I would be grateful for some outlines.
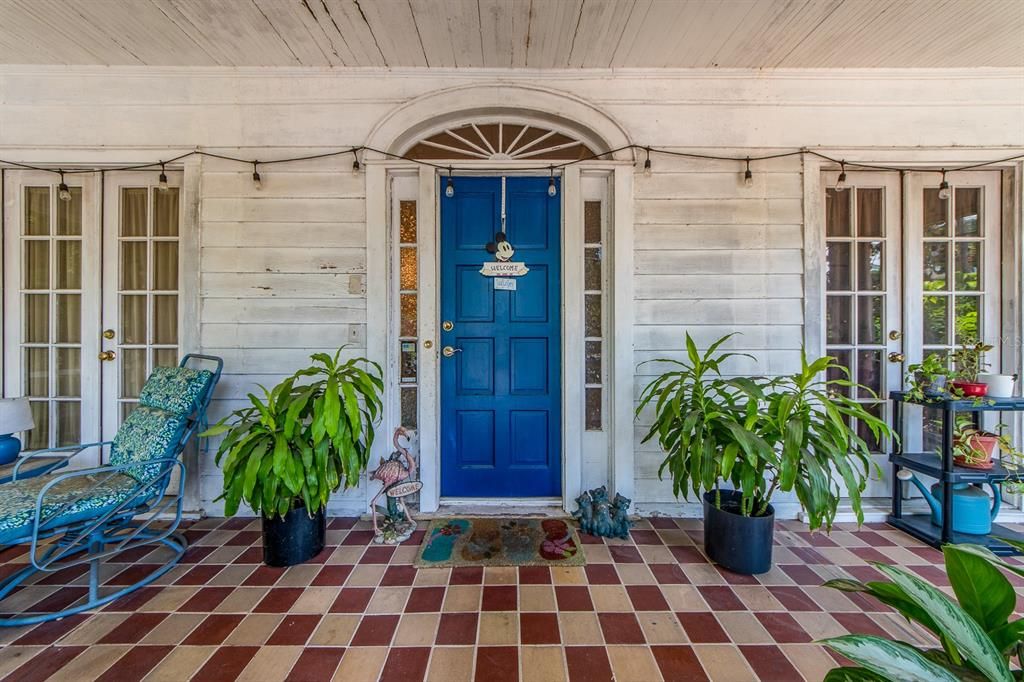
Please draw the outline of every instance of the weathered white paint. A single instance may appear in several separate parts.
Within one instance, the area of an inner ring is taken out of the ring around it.
[[[1018,41],[1024,28],[1024,10],[1014,0],[973,0],[946,4],[885,0],[779,2],[775,0],[748,0],[719,3],[684,1],[561,0],[557,2],[422,0],[319,0],[315,2],[283,2],[276,0],[230,3],[208,0],[149,3],[121,1],[65,0],[56,6],[32,0],[6,0],[0,7],[0,60],[15,63],[308,66],[387,67],[686,67],[729,66],[737,67],[966,66],[1005,66],[1022,64]]]
[[[198,145],[242,156],[270,159],[343,148],[373,140],[389,146],[417,125],[539,105],[541,115],[570,116],[600,136],[692,152],[757,156],[809,144],[840,158],[942,165],[1007,156],[1024,147],[1024,70],[984,70],[599,72],[234,70],[53,68],[0,66],[0,158],[66,165],[127,163],[165,158]],[[640,510],[676,508],[669,485],[656,479],[657,448],[637,445],[646,419],[633,420],[634,397],[657,368],[635,364],[659,357],[677,357],[687,330],[703,345],[731,330],[742,332],[729,346],[755,355],[727,367],[727,372],[783,372],[794,368],[804,338],[812,339],[805,286],[819,255],[806,230],[820,228],[820,216],[807,201],[821,192],[818,164],[797,156],[753,163],[754,185],[743,187],[742,164],[656,155],[651,177],[610,164],[619,182],[612,196],[616,307],[612,341],[615,379],[612,480],[622,491],[631,490]],[[212,416],[243,406],[245,394],[307,363],[309,353],[348,340],[351,353],[386,359],[387,273],[369,266],[387,253],[387,161],[368,159],[364,174],[352,175],[350,156],[261,167],[263,190],[251,186],[251,168],[215,159],[191,160],[185,170],[186,202],[195,219],[182,218],[198,248],[193,349],[224,355],[228,368]],[[202,454],[199,503],[213,513],[221,479],[209,453]],[[366,488],[339,494],[332,508],[354,511],[365,507]],[[523,30],[519,18],[501,16],[491,31]],[[421,174],[421,196],[433,196],[433,171]],[[593,19],[615,32],[614,15],[597,13]],[[416,20],[434,21],[421,3],[412,3]],[[460,52],[468,45],[447,46],[436,40],[428,50]],[[1020,221],[1020,184],[1014,188],[1015,220]],[[425,339],[437,321],[420,320]],[[482,60],[501,58],[485,45]],[[237,46],[208,44],[208,49],[227,51]],[[423,105],[439,105],[424,120]]]

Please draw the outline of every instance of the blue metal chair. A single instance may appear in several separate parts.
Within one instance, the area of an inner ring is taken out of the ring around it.
[[[83,564],[89,564],[88,599],[56,612],[24,614],[0,619],[0,626],[18,626],[53,620],[101,606],[150,583],[174,567],[188,547],[184,536],[177,532],[182,516],[182,495],[164,496],[175,469],[180,473],[180,485],[184,486],[186,471],[180,457],[191,438],[205,421],[205,414],[222,371],[223,361],[215,356],[187,354],[178,367],[156,367],[142,389],[138,407],[129,414],[112,441],[38,451],[23,456],[15,466],[11,482],[0,484],[0,547],[30,544],[28,566],[0,580],[0,602],[36,572],[52,572]],[[100,561],[139,546],[160,544],[171,550],[171,557],[141,581],[100,595]],[[110,446],[109,465],[54,474],[54,469],[67,465],[80,451]],[[46,473],[28,478],[18,475],[23,467],[37,468],[45,460]],[[196,369],[188,364],[211,364],[213,369]]]

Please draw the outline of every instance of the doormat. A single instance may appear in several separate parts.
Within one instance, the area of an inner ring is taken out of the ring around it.
[[[415,561],[416,567],[496,566],[581,566],[585,564],[585,558],[575,526],[563,519],[525,518],[451,518],[432,520]]]

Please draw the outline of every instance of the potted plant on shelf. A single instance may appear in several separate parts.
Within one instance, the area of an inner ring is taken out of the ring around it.
[[[893,435],[887,425],[850,397],[852,388],[870,394],[870,390],[845,379],[828,379],[829,370],[847,371],[827,356],[809,363],[803,353],[799,373],[773,379],[743,377],[729,379],[722,376],[722,363],[740,354],[717,351],[732,335],[718,339],[701,355],[690,335],[686,336],[687,361],[660,360],[676,367],[654,379],[644,390],[637,409],[638,418],[649,407],[653,407],[653,422],[643,442],[656,438],[667,455],[658,473],[670,472],[675,496],[703,495],[706,551],[709,557],[733,572],[752,574],[770,569],[774,515],[771,499],[776,492],[793,492],[807,513],[810,528],[831,527],[839,502],[839,481],[845,482],[851,505],[860,521],[863,517],[860,499],[871,465],[869,446],[850,424],[850,419],[860,420],[878,440]],[[733,486],[723,490],[723,481]]]
[[[206,436],[226,434],[217,451],[216,462],[223,467],[225,512],[229,516],[236,514],[242,500],[262,517],[264,561],[269,566],[288,566],[304,562],[323,550],[326,530],[325,509],[331,494],[344,484],[346,488],[356,485],[368,462],[368,454],[374,438],[374,424],[381,412],[383,384],[380,367],[362,357],[341,362],[342,347],[333,357],[323,352],[311,355],[314,364],[283,380],[271,390],[263,389],[264,396],[247,395],[253,406],[233,412],[205,432]]]
[[[923,402],[931,398],[940,397],[945,391],[946,383],[950,373],[943,357],[936,353],[930,353],[922,362],[909,365],[905,381],[908,387],[907,396],[911,401]]]
[[[984,397],[988,390],[988,385],[979,381],[979,372],[989,365],[983,359],[985,353],[992,350],[993,346],[979,341],[965,341],[954,353],[954,359],[955,371],[953,377],[952,386],[956,395],[963,397]]]

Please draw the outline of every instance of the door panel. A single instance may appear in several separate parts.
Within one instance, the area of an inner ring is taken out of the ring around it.
[[[511,260],[525,262],[530,272],[516,279],[516,290],[495,290],[493,279],[480,274],[481,263],[494,259],[485,247],[501,229],[502,178],[459,178],[453,198],[441,196],[441,317],[454,323],[452,330],[443,332],[441,344],[458,350],[450,357],[441,357],[441,421],[442,495],[470,497],[556,496],[561,494],[560,343],[560,206],[558,197],[548,197],[548,178],[507,178],[505,232],[516,253]]]

